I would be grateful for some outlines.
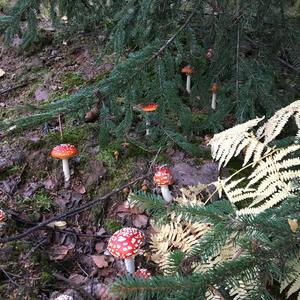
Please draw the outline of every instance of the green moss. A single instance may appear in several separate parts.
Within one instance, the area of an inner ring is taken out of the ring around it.
[[[45,190],[39,190],[38,192],[33,195],[33,197],[29,198],[23,198],[19,197],[16,199],[19,203],[20,207],[26,210],[27,214],[31,219],[35,219],[40,217],[39,213],[47,213],[53,210],[55,206],[52,196],[48,194]]]
[[[85,81],[84,80],[81,74],[73,72],[68,72],[70,73],[64,73],[60,78],[63,84],[63,90],[69,90],[69,89],[74,87],[78,87],[84,84]]]
[[[105,219],[104,222],[104,226],[108,233],[111,234],[112,234],[123,227],[122,223],[120,221],[113,219]]]

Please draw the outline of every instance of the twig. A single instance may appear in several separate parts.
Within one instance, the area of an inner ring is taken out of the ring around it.
[[[30,80],[29,80],[18,85],[13,86],[7,89],[3,90],[0,91],[0,95],[4,95],[2,94],[8,93],[16,89],[18,89],[28,85],[31,81],[36,80],[34,79]]]
[[[62,125],[61,114],[58,115],[59,128],[61,141],[63,141],[63,130]]]
[[[6,272],[0,265],[0,269],[12,284],[19,288],[21,288],[21,286],[12,279],[12,277],[7,273],[9,272]]]
[[[115,194],[120,192],[125,188],[130,186],[137,182],[146,178],[149,174],[148,173],[145,175],[141,176],[126,184],[118,188],[113,190],[104,196],[94,200],[86,203],[76,208],[70,210],[62,214],[53,217],[41,222],[22,233],[17,235],[0,239],[0,244],[2,243],[6,243],[12,241],[21,239],[36,231],[41,229],[50,223],[59,220],[61,220],[74,215],[85,210],[90,208],[97,204],[99,202],[105,200]]]
[[[160,49],[151,57],[149,61],[151,61],[160,56],[165,49],[170,45],[181,32],[189,23],[197,11],[199,5],[198,3],[192,12],[181,27],[178,30]]]
[[[95,300],[96,298],[91,295],[91,294],[87,292],[82,288],[79,285],[75,284],[68,279],[61,275],[55,272],[52,272],[53,276],[57,279],[63,281],[76,290],[85,298],[83,299]]]
[[[24,258],[24,260],[28,259],[28,258],[31,254],[32,253],[47,241],[48,238],[46,237],[44,238],[43,238],[41,242],[40,242],[31,249],[30,250],[26,255]]]
[[[239,0],[237,0],[236,4],[237,6],[237,13],[238,17],[237,24],[237,36],[236,53],[236,100],[237,106],[239,103],[239,71],[240,73],[239,66],[239,60],[240,42],[240,15],[239,17],[240,11],[240,5]]]

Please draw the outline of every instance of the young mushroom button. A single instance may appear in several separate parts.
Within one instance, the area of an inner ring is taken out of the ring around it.
[[[68,162],[68,158],[75,156],[78,152],[75,146],[74,146],[70,144],[62,144],[53,148],[51,152],[51,156],[55,158],[62,159],[63,165],[63,169],[65,180],[65,182],[68,182],[70,179],[70,171]]]
[[[145,237],[143,232],[135,228],[126,227],[119,230],[112,235],[109,240],[107,250],[114,256],[118,258],[124,259],[126,270],[128,273],[132,274],[135,272],[134,257],[140,253],[140,249]]]
[[[170,170],[167,166],[163,165],[163,166],[158,167],[153,179],[155,184],[156,184],[161,187],[161,189],[162,195],[166,203],[167,203],[171,202],[173,198],[169,190],[168,185],[171,185],[173,182],[173,178],[171,174]]]
[[[134,276],[139,278],[146,279],[150,278],[151,276],[151,272],[149,270],[145,269],[138,269],[134,274]]]

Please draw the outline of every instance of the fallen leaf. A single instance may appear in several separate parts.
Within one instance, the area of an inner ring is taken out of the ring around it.
[[[295,233],[297,231],[298,227],[298,220],[296,219],[288,219],[288,223],[292,232]]]
[[[106,257],[103,255],[92,255],[91,257],[94,262],[98,268],[104,268],[108,267],[108,262],[107,264]]]
[[[100,253],[101,252],[103,251],[105,244],[102,242],[98,242],[97,244],[96,242],[95,248],[96,252]]]
[[[96,236],[101,236],[106,233],[106,231],[103,227],[101,228],[96,232]]]
[[[70,275],[68,279],[72,284],[79,285],[83,284],[86,280],[86,277],[83,276],[79,274],[74,274]]]
[[[49,256],[51,260],[63,260],[68,254],[70,250],[71,249],[67,246],[63,245],[53,245],[49,250]]]
[[[134,216],[132,221],[134,226],[138,228],[145,228],[147,225],[148,221],[148,217],[146,215],[142,214],[140,215],[136,215]]]
[[[76,185],[73,187],[75,191],[81,194],[85,194],[86,192],[86,190],[83,184],[78,184],[80,185]]]
[[[45,189],[49,190],[53,190],[57,187],[58,183],[57,180],[56,180],[53,178],[49,178],[43,181],[43,186],[44,184]]]
[[[87,189],[88,188],[92,186],[96,186],[98,185],[101,178],[106,174],[107,170],[104,166],[102,162],[98,160],[93,160],[91,161],[90,161],[87,172],[84,176],[83,179],[84,185]]]
[[[0,77],[4,76],[6,72],[2,69],[0,67]]]

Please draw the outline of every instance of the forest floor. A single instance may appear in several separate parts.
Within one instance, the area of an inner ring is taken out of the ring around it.
[[[168,148],[156,153],[149,153],[125,141],[112,141],[109,147],[102,149],[99,145],[99,119],[86,120],[84,115],[75,115],[71,117],[62,117],[63,139],[61,139],[57,120],[19,133],[7,135],[0,131],[0,208],[6,212],[7,217],[0,230],[0,238],[12,236],[25,231],[39,223],[78,207],[102,196],[139,177],[144,176],[143,180],[138,181],[129,188],[136,190],[146,190],[159,195],[159,190],[152,182],[153,173],[149,172],[149,165],[153,167],[165,163],[170,164],[175,181],[171,188],[173,196],[179,195],[181,187],[215,181],[219,175],[217,165],[207,157],[191,157],[171,143]],[[159,269],[151,260],[149,238],[153,231],[150,225],[147,213],[136,208],[129,208],[125,204],[129,191],[125,189],[70,217],[61,218],[67,222],[66,228],[60,229],[51,223],[35,231],[23,238],[0,244],[0,299],[54,299],[61,294],[69,295],[76,299],[110,299],[107,289],[116,278],[125,274],[124,264],[110,255],[106,250],[108,238],[117,230],[125,226],[133,226],[142,230],[146,234],[145,255],[137,257],[136,266],[149,268],[153,274],[159,274]],[[91,84],[100,78],[107,76],[113,66],[113,58],[105,57],[100,64],[96,64],[97,55],[102,45],[103,36],[78,35],[66,43],[62,38],[55,40],[50,32],[46,40],[29,52],[22,51],[19,46],[20,42],[16,37],[11,48],[1,46],[0,54],[2,74],[0,78],[0,120],[17,118],[21,115],[29,114],[28,105],[38,105],[47,103],[76,92],[80,88]],[[61,162],[50,156],[51,149],[62,142],[74,144],[78,148],[79,154],[70,160],[71,172],[71,182],[67,187],[64,183]],[[119,158],[114,156],[115,151],[119,152]]]

